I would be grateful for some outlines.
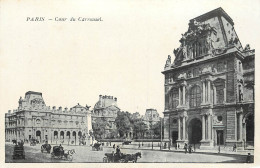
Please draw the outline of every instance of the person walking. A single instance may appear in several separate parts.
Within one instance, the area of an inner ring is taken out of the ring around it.
[[[233,152],[236,152],[236,144],[234,144],[233,147]]]
[[[187,153],[187,146],[186,142],[184,146],[185,154]]]
[[[191,154],[192,149],[192,145],[190,143],[188,147],[189,154]]]

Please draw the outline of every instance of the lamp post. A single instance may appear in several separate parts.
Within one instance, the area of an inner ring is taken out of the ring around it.
[[[170,145],[171,143],[170,140],[171,142],[170,138],[170,134],[171,136],[170,131],[170,113],[169,116],[169,143],[168,147],[170,151]]]
[[[160,120],[161,124],[161,135],[160,140],[161,138],[160,150],[162,149],[162,118],[160,119],[161,121]]]

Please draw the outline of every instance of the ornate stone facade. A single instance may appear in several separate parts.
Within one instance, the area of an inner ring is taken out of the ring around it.
[[[38,92],[29,91],[25,93],[25,98],[20,97],[19,102],[18,100],[19,105],[18,109],[13,111],[9,110],[5,115],[5,139],[8,141],[15,139],[19,140],[28,141],[33,138],[38,140],[39,142],[43,142],[47,140],[50,143],[54,143],[79,144],[84,138],[84,141],[89,142],[86,140],[90,139],[89,132],[92,128],[91,117],[91,113],[89,110],[90,106],[83,107],[79,104],[69,109],[65,107],[64,111],[60,106],[57,110],[55,106],[51,108],[45,104],[44,99],[43,101],[42,93]]]
[[[99,95],[99,99],[97,103],[96,103],[92,112],[92,122],[95,123],[98,118],[105,120],[109,123],[107,127],[106,128],[106,132],[103,138],[108,137],[111,132],[111,131],[116,129],[115,120],[117,116],[117,112],[121,110],[119,108],[117,105],[117,98],[112,96],[103,95]]]
[[[171,63],[171,58],[169,55],[163,72],[165,79],[165,85],[164,138],[165,141],[171,140],[172,143],[179,143],[181,147],[186,143],[199,144],[201,149],[206,148],[212,148],[217,145],[223,145],[232,146],[235,144],[240,147],[253,145],[254,141],[254,63],[255,51],[248,45],[243,49],[235,30],[233,21],[227,13],[220,7],[214,10],[190,20],[188,31],[183,34],[180,40],[181,46],[174,50],[175,60]]]

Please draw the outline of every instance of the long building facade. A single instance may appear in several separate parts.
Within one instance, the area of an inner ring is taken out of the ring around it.
[[[190,20],[188,31],[183,34],[180,40],[180,47],[174,50],[175,60],[171,62],[171,56],[168,56],[163,73],[165,77],[165,99],[164,122],[164,140],[172,142],[170,144],[178,143],[182,148],[185,143],[198,144],[201,149],[210,149],[217,145],[232,146],[235,144],[240,148],[254,145],[254,64],[255,50],[251,49],[248,44],[243,48],[234,28],[234,23],[230,16],[220,7],[214,10]]]
[[[66,108],[63,111],[62,107],[56,108],[54,105],[51,109],[50,106],[46,106],[42,96],[42,93],[38,92],[29,91],[25,93],[25,98],[20,97],[19,102],[18,100],[19,105],[18,109],[11,111],[10,109],[5,115],[5,137],[6,141],[17,140],[22,140],[26,142],[32,139],[36,139],[40,142],[48,141],[50,143],[56,143],[60,144],[64,143],[69,144],[79,144],[83,138],[85,142],[90,142],[91,137],[89,136],[89,132],[92,128],[90,106],[85,107],[78,104],[70,109]]]

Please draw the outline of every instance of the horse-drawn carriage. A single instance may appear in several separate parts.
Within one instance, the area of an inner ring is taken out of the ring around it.
[[[62,146],[54,146],[53,148],[53,152],[51,154],[51,159],[57,158],[60,159],[64,159],[70,161],[74,160],[73,159],[73,155],[75,152],[75,150],[74,149],[65,151]]]
[[[102,148],[101,143],[95,143],[92,147],[92,151],[103,151],[103,146]]]
[[[121,153],[119,154],[109,153],[105,153],[105,157],[103,158],[103,162],[108,163],[112,162],[113,163],[128,163],[130,161],[134,163],[136,163],[139,156],[140,159],[141,157],[141,152],[138,152],[134,154],[125,154]]]
[[[43,153],[45,151],[48,153],[50,153],[51,149],[51,145],[46,143],[47,144],[43,144],[41,147],[41,152]]]
[[[12,154],[13,159],[15,159],[20,158],[25,159],[25,155],[24,148],[23,144],[18,143],[20,144],[14,146],[13,156]]]

